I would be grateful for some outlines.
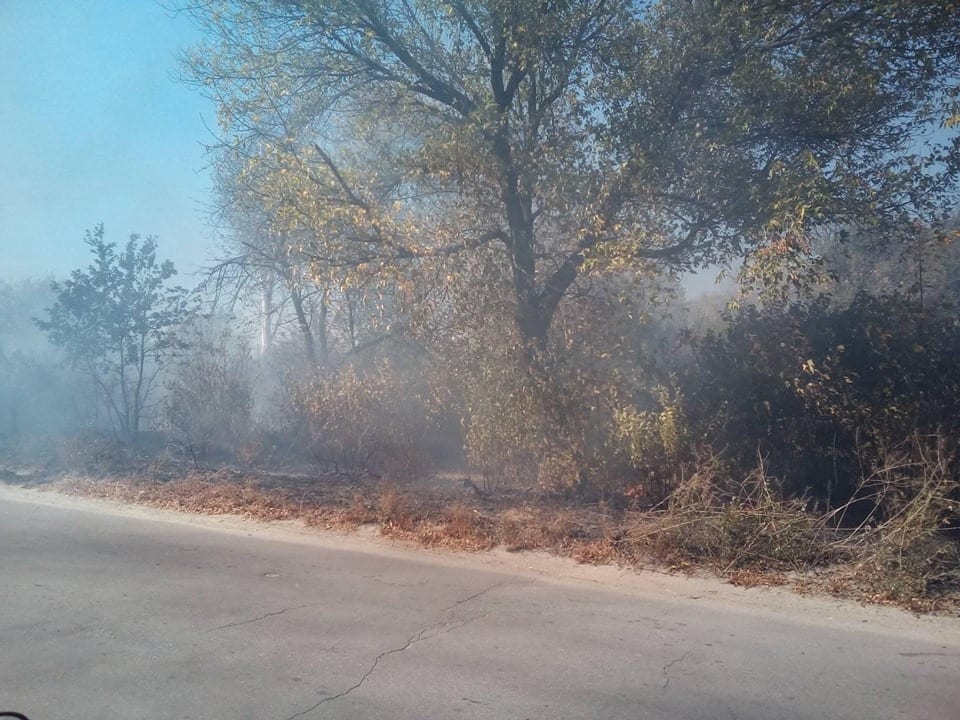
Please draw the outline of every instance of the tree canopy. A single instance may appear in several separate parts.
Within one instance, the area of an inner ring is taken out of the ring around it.
[[[692,269],[737,257],[766,262],[805,254],[810,233],[847,224],[893,223],[941,212],[956,187],[960,142],[945,129],[957,120],[960,8],[955,1],[829,0],[717,2],[709,0],[509,2],[505,0],[213,0],[188,8],[205,29],[207,41],[186,59],[188,77],[218,102],[234,197],[255,202],[287,244],[287,251],[336,283],[388,278],[422,302],[437,285],[484,273],[482,286],[504,289],[493,315],[512,314],[520,339],[544,349],[558,306],[583,279],[609,270]]]

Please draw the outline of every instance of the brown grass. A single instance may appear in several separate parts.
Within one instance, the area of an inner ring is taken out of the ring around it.
[[[741,482],[734,482],[719,471],[720,466],[714,462],[705,462],[689,478],[682,480],[664,504],[652,512],[639,514],[625,529],[622,544],[636,555],[643,554],[654,557],[670,567],[683,568],[705,564],[725,575],[745,570],[756,572],[779,572],[826,564],[836,555],[824,541],[819,519],[807,511],[802,501],[779,498],[774,480],[766,475],[761,458],[756,470]]]
[[[93,480],[82,477],[66,477],[52,484],[51,488],[64,492],[123,502],[141,504],[158,508],[212,514],[231,514],[258,520],[285,520],[299,516],[299,507],[280,492],[260,489],[253,481],[238,480],[218,481],[215,474],[206,476],[201,473],[193,473],[181,480],[166,482],[129,477],[109,478]]]
[[[764,586],[771,587],[782,586],[788,584],[789,580],[786,575],[780,573],[741,569],[733,572],[729,575],[728,580],[733,585],[747,588]]]
[[[872,472],[865,477],[853,502],[869,502],[876,510],[838,544],[852,561],[835,574],[831,589],[839,594],[855,594],[871,602],[896,605],[920,612],[960,607],[960,530],[950,527],[960,519],[960,445],[956,439],[936,434],[913,436],[896,447],[879,449]],[[833,515],[843,517],[848,507],[837,509]]]
[[[540,549],[562,552],[569,549],[585,536],[584,524],[578,521],[578,514],[571,509],[562,507],[540,508],[527,505],[516,507],[509,507],[498,513],[496,526],[497,540],[509,551],[518,551]]]

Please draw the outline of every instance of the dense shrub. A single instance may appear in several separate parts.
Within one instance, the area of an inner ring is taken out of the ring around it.
[[[231,451],[244,441],[251,427],[253,371],[249,345],[242,337],[238,337],[225,326],[211,321],[197,321],[183,330],[182,335],[186,348],[173,363],[168,380],[164,409],[167,423],[175,438],[194,446],[200,454]]]
[[[287,388],[288,423],[297,435],[301,451],[313,462],[334,470],[355,473],[368,471],[386,474],[397,480],[410,480],[438,461],[444,452],[444,439],[450,435],[443,429],[441,420],[432,414],[422,373],[417,366],[384,357],[367,356],[352,359],[338,367],[318,372],[304,378],[292,378]]]
[[[715,448],[723,448],[735,467],[748,468],[760,450],[768,459],[768,465],[794,495],[808,494],[836,505],[850,500],[859,484],[864,467],[874,464],[880,450],[896,445],[915,433],[960,434],[960,328],[947,311],[924,311],[906,298],[890,295],[875,298],[861,293],[848,306],[834,307],[827,298],[765,310],[749,305],[730,318],[723,332],[708,333],[695,341],[695,357],[678,380],[683,392],[685,415],[695,436],[709,439]]]

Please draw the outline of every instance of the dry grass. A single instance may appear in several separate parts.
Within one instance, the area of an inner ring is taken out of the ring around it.
[[[833,578],[834,591],[848,594],[852,591],[872,602],[893,604],[917,611],[929,611],[960,606],[960,532],[955,526],[960,518],[960,448],[956,440],[939,435],[925,436],[916,435],[895,448],[881,450],[873,470],[865,479],[853,502],[867,502],[876,509],[840,544],[853,561]],[[848,511],[848,506],[834,512],[842,518]]]
[[[570,554],[577,561],[584,564],[603,565],[619,563],[623,559],[615,544],[606,538],[602,538],[578,543],[574,545]]]
[[[844,588],[847,593],[852,588],[871,602],[897,605],[918,612],[927,612],[960,606],[960,547],[956,542],[932,532],[911,537],[909,543],[902,545],[885,538],[865,553],[841,579],[847,579]]]
[[[489,550],[496,545],[492,520],[479,510],[456,502],[452,507],[447,509],[434,518],[426,518],[417,529],[415,540],[426,546],[438,546],[467,551],[478,551]]]
[[[787,576],[781,573],[773,572],[766,572],[754,570],[741,569],[733,572],[729,575],[728,579],[730,583],[736,586],[751,588],[752,587],[773,587],[786,585],[790,582]]]
[[[497,540],[509,551],[544,549],[561,552],[569,548],[588,534],[584,529],[584,523],[578,520],[577,513],[567,508],[538,508],[527,505],[507,508],[499,513],[497,519]]]
[[[625,530],[621,543],[635,554],[651,555],[670,567],[681,568],[705,564],[725,575],[743,570],[774,572],[799,569],[824,564],[835,555],[824,541],[819,520],[807,511],[804,502],[779,498],[773,479],[767,476],[760,458],[756,471],[741,482],[733,483],[715,460],[705,462],[688,478],[682,481],[662,506],[652,512],[639,514]]]
[[[212,514],[232,514],[247,518],[263,520],[285,520],[299,516],[299,507],[281,492],[264,490],[249,480],[218,480],[215,474],[193,473],[181,480],[167,482],[128,477],[106,478],[93,480],[85,477],[68,476],[52,484],[53,489],[69,493],[166,509]]]
[[[420,522],[410,498],[395,485],[390,484],[382,488],[379,495],[377,517],[384,534],[404,534],[412,532]]]

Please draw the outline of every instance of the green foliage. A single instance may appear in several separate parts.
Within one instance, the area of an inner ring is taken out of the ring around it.
[[[661,502],[672,492],[692,456],[693,444],[690,436],[691,426],[685,415],[684,403],[675,390],[671,393],[666,387],[659,386],[654,389],[655,409],[639,409],[634,404],[626,404],[616,407],[612,431],[614,446],[625,452],[630,461],[629,475],[621,484],[628,487],[621,487],[634,502],[649,505]]]
[[[478,359],[479,366],[459,375],[464,398],[463,429],[467,460],[490,487],[505,482],[512,486],[537,487],[548,492],[569,491],[580,486],[585,471],[584,442],[581,423],[583,416],[564,383],[539,369],[530,367],[521,350],[513,354],[495,356],[492,352]]]
[[[669,485],[669,466],[689,460],[694,428],[716,432],[717,443],[737,424],[739,444],[785,435],[798,445],[822,445],[820,416],[806,409],[812,398],[798,395],[796,353],[814,360],[818,339],[806,337],[806,310],[784,309],[787,330],[776,330],[787,353],[771,347],[746,371],[729,349],[746,350],[747,337],[705,339],[701,348],[729,365],[706,368],[715,385],[687,390],[688,377],[668,380],[637,347],[639,312],[631,325],[612,299],[641,292],[637,277],[662,280],[667,272],[748,255],[743,274],[781,308],[821,280],[822,261],[811,238],[825,229],[856,221],[876,226],[937,213],[956,180],[956,147],[945,141],[921,156],[914,141],[950,117],[958,15],[938,2],[868,4],[663,2],[646,5],[582,0],[549,9],[534,3],[391,3],[223,0],[189,8],[206,32],[207,45],[186,59],[189,77],[218,101],[226,141],[219,156],[224,200],[261,233],[244,251],[255,267],[269,266],[323,289],[324,297],[355,296],[379,313],[378,328],[408,330],[440,359],[445,371],[433,389],[460,418],[469,461],[485,476],[535,477],[542,486],[572,488],[591,482],[605,485],[626,468],[624,484],[655,471],[662,491]],[[743,387],[731,398],[719,389],[742,369]],[[724,401],[737,406],[728,427],[704,418],[727,418]]]
[[[205,31],[206,44],[185,59],[188,76],[218,102],[225,140],[217,156],[223,200],[242,232],[244,267],[275,271],[324,297],[321,323],[300,322],[336,347],[339,299],[359,298],[375,337],[406,333],[429,350],[431,372],[414,417],[458,416],[466,459],[485,478],[602,496],[643,487],[646,501],[657,502],[676,485],[702,444],[728,448],[737,468],[752,463],[759,443],[795,491],[814,481],[817,494],[832,498],[838,483],[853,483],[851,430],[825,409],[845,402],[829,379],[802,369],[808,359],[825,369],[849,330],[835,308],[804,300],[829,272],[814,240],[836,227],[887,228],[938,215],[956,184],[959,146],[929,133],[952,115],[960,15],[941,3],[726,3],[664,0],[649,4],[579,0],[549,9],[535,3],[413,1],[409,3],[217,0],[189,8]],[[366,367],[358,377],[345,367],[300,386],[295,404],[320,454],[351,464],[370,461],[370,444],[392,445],[373,418],[395,416],[391,395],[406,392],[403,380]],[[663,313],[674,272],[744,257],[742,276],[764,303],[744,309],[729,328],[686,346],[662,342],[650,317]],[[348,365],[355,368],[354,315],[348,312]],[[337,352],[318,352],[336,369]]]
[[[827,318],[828,330],[834,335],[832,343],[820,342],[819,352],[802,362],[803,375],[796,380],[798,394],[810,408],[848,433],[860,430],[868,442],[894,443],[916,431],[927,432],[941,428],[950,432],[955,431],[960,409],[960,380],[956,360],[960,345],[960,334],[950,315],[922,314],[918,305],[903,298],[859,296],[849,307]]]
[[[186,289],[168,286],[167,281],[177,273],[171,261],[157,262],[155,238],[133,235],[119,252],[115,245],[105,241],[101,224],[86,234],[85,241],[95,258],[87,270],[75,270],[67,281],[51,283],[56,299],[45,320],[37,320],[37,325],[47,333],[52,343],[62,348],[71,362],[92,380],[116,430],[129,437],[137,435],[144,413],[149,409],[151,396],[158,374],[182,344],[174,332],[190,315]]]

